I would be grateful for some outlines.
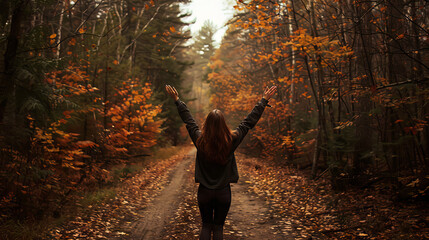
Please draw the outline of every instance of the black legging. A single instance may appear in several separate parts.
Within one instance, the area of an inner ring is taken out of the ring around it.
[[[202,230],[200,236],[200,240],[211,240],[211,232],[213,232],[213,240],[219,240],[223,239],[223,226],[228,212],[230,207],[231,201],[231,189],[229,184],[225,187],[221,189],[209,189],[200,184],[198,191],[198,203],[203,224]]]

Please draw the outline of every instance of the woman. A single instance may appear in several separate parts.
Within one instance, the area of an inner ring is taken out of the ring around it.
[[[197,150],[195,169],[195,180],[199,185],[197,198],[203,225],[200,235],[200,239],[204,240],[206,239],[210,240],[213,232],[213,240],[223,239],[223,227],[231,202],[231,194],[230,183],[236,183],[239,179],[234,152],[249,130],[253,128],[260,118],[269,100],[276,91],[276,86],[266,89],[261,100],[256,105],[251,112],[239,125],[235,131],[231,131],[227,125],[221,110],[215,109],[208,114],[201,130],[200,130],[185,103],[179,100],[179,95],[176,89],[166,84],[166,91],[174,100],[180,116],[186,125],[189,134]]]

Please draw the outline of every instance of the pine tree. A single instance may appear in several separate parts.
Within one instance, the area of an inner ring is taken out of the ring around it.
[[[216,50],[214,36],[216,32],[216,26],[211,21],[207,20],[200,29],[194,39],[194,41],[189,50],[188,56],[194,64],[187,72],[187,74],[192,82],[188,83],[192,85],[192,92],[189,96],[197,100],[189,105],[193,108],[195,108],[196,113],[196,117],[201,123],[202,120],[209,110],[209,86],[207,82],[207,76],[209,72],[208,63]]]

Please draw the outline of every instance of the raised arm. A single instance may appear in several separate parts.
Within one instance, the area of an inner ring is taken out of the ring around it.
[[[186,125],[186,127],[191,138],[194,143],[195,144],[197,140],[201,133],[200,129],[199,128],[191,114],[186,104],[179,99],[179,95],[176,89],[170,85],[166,85],[166,90],[169,95],[173,98],[178,109],[178,112],[182,120]]]
[[[266,106],[269,106],[268,101],[276,91],[276,86],[272,86],[274,87],[268,88],[268,86],[264,92],[262,99],[257,103],[250,113],[239,125],[236,129],[237,133],[237,140],[235,146],[236,147],[240,144],[250,129],[252,129],[256,124],[259,120]]]

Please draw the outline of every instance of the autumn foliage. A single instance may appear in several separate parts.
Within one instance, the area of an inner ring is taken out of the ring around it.
[[[77,203],[78,195],[96,190],[101,187],[115,184],[112,167],[126,164],[151,154],[154,146],[161,141],[168,145],[172,137],[161,133],[166,130],[175,131],[173,127],[162,125],[172,117],[160,114],[166,101],[163,94],[160,100],[161,81],[180,82],[181,68],[181,50],[176,50],[187,38],[187,33],[182,32],[183,23],[178,15],[179,8],[176,3],[165,4],[153,1],[146,1],[141,5],[133,3],[122,4],[114,2],[74,1],[58,1],[54,4],[19,1],[3,6],[6,10],[0,14],[2,24],[1,34],[12,40],[1,43],[2,53],[8,52],[1,60],[2,65],[0,111],[0,198],[1,224],[10,220],[35,220],[61,216],[66,208]],[[159,24],[159,19],[170,18],[169,24]],[[170,74],[180,76],[172,80]],[[150,52],[150,54],[136,54],[139,52]]]
[[[156,137],[159,132],[162,121],[156,118],[161,108],[149,102],[152,92],[149,83],[142,84],[138,79],[124,81],[114,92],[111,102],[102,102],[99,97],[99,90],[89,84],[89,78],[86,73],[77,67],[71,65],[65,69],[47,74],[45,81],[51,87],[55,94],[50,105],[58,114],[42,123],[36,121],[31,115],[27,115],[27,121],[32,132],[28,148],[25,155],[16,151],[9,151],[3,148],[3,156],[9,156],[15,160],[5,166],[4,172],[8,172],[8,180],[3,179],[4,187],[10,191],[5,194],[1,202],[4,210],[23,199],[29,204],[39,201],[38,208],[45,208],[49,205],[60,207],[62,203],[54,202],[60,199],[64,199],[72,192],[78,188],[87,188],[101,181],[108,181],[109,177],[105,162],[108,158],[117,163],[126,160],[129,156],[147,153],[148,149],[156,143]],[[94,135],[89,139],[84,139],[75,124],[76,121],[81,121],[83,116],[98,133]],[[21,173],[31,172],[32,178],[21,178]],[[75,108],[65,108],[65,103],[76,104]],[[80,107],[76,106],[82,102],[87,104]],[[104,105],[108,106],[105,114],[103,110]],[[106,128],[102,127],[105,120],[107,123]]]
[[[371,184],[370,178],[384,178],[385,174],[413,175],[417,171],[420,178],[425,175],[427,167],[428,125],[428,110],[424,103],[428,100],[427,82],[428,60],[423,28],[425,24],[423,9],[426,4],[418,0],[407,3],[392,1],[374,4],[363,1],[319,1],[253,1],[238,1],[234,7],[237,12],[220,47],[212,59],[210,66],[209,82],[212,89],[212,103],[226,112],[238,121],[257,100],[265,86],[278,85],[278,95],[270,101],[272,108],[267,108],[262,119],[251,134],[250,146],[259,148],[264,157],[289,162],[304,168],[311,167],[313,177],[327,173],[331,173],[334,188],[342,188],[349,183]],[[423,192],[412,197],[427,195],[424,184],[419,187]],[[405,15],[410,8],[411,19]]]
[[[105,148],[113,155],[117,155],[122,152],[130,152],[134,154],[138,153],[142,154],[144,150],[155,145],[157,141],[155,137],[160,131],[160,126],[163,122],[155,118],[161,111],[160,106],[154,106],[149,102],[152,92],[149,83],[141,84],[138,79],[134,81],[124,82],[114,95],[118,99],[119,104],[112,104],[106,113],[106,117],[110,117],[111,121],[108,133],[106,137],[106,141]]]

